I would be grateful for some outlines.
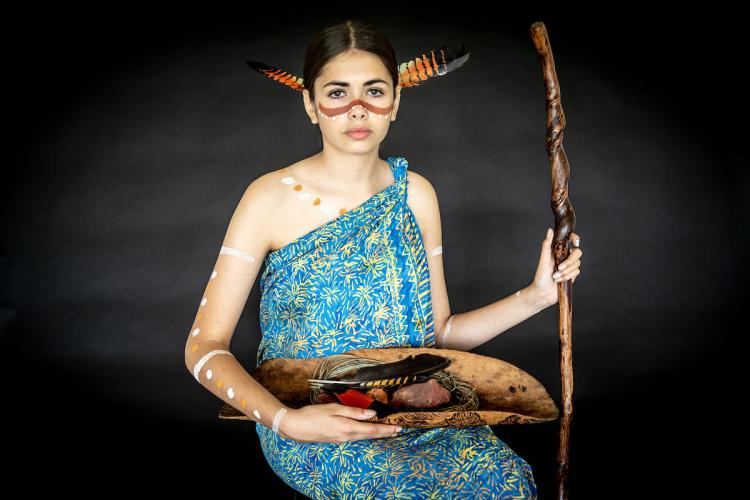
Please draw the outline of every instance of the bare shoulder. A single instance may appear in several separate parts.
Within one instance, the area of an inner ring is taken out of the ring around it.
[[[282,198],[282,194],[286,192],[285,187],[284,178],[291,176],[291,168],[300,162],[264,173],[252,181],[247,187],[243,196],[241,203],[246,203],[252,205],[255,211],[262,211],[265,216],[273,214],[278,207],[279,202]]]
[[[246,191],[249,191],[251,196],[260,197],[272,198],[281,192],[282,180],[285,176],[290,176],[290,169],[293,165],[289,165],[275,170],[270,171],[261,175],[252,181],[248,186]]]
[[[418,219],[427,219],[436,215],[435,213],[438,209],[438,200],[436,190],[430,181],[423,175],[413,170],[407,170],[408,192],[407,203]]]
[[[243,230],[253,232],[256,237],[263,236],[266,242],[272,238],[271,229],[275,223],[278,210],[282,184],[281,179],[288,174],[287,167],[279,169],[262,174],[250,182],[245,189],[234,213],[235,222],[241,226]]]
[[[287,179],[294,179],[292,172],[304,164],[305,159],[263,174],[253,180],[246,188],[238,207],[238,213],[244,214],[240,217],[245,223],[245,227],[253,230],[257,237],[262,237],[267,244],[269,251],[278,246],[276,242],[279,238],[285,238],[284,234],[279,235],[279,229],[288,226],[289,199],[289,187]]]

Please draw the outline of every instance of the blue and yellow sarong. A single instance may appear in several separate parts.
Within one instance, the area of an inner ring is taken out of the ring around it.
[[[397,182],[372,196],[366,202],[268,254],[261,280],[260,322],[262,335],[256,365],[273,358],[305,358],[324,357],[364,348],[413,347],[435,347],[429,270],[421,231],[407,203],[407,160],[401,156],[386,159]],[[274,472],[291,487],[313,499],[354,498],[371,499],[534,498],[538,497],[531,467],[492,432],[488,425],[459,428],[405,428],[397,437],[360,440],[342,443],[302,442],[283,438],[262,424],[255,424],[265,458]]]

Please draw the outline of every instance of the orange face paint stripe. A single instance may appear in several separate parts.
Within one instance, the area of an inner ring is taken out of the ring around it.
[[[375,114],[386,115],[392,111],[394,105],[384,108],[375,106],[360,99],[356,99],[347,105],[335,108],[326,107],[321,104],[319,104],[320,111],[326,115],[332,117],[347,112],[356,105],[359,104]]]

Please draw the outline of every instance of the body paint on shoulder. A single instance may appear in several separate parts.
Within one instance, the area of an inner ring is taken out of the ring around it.
[[[296,182],[292,176],[287,176],[281,179],[281,182],[287,185],[293,186],[294,191],[299,192],[298,197],[301,200],[306,201],[312,199],[311,205],[318,208],[322,212],[327,214],[331,212],[334,208],[331,204],[322,203],[320,198],[309,192],[303,191],[304,187],[300,184]],[[346,208],[340,208],[339,211],[340,215],[346,212]]]

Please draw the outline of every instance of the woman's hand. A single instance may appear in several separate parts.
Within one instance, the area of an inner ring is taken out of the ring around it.
[[[553,233],[552,229],[548,228],[547,235],[542,244],[541,255],[533,282],[531,286],[534,293],[539,297],[543,304],[550,306],[558,302],[558,292],[556,283],[571,279],[573,283],[576,277],[580,274],[580,259],[583,251],[579,248],[580,244],[580,236],[572,232],[569,239],[574,243],[575,247],[569,252],[569,256],[560,265],[559,269],[555,271],[554,264],[554,258],[552,249]]]
[[[304,442],[331,442],[336,443],[366,439],[393,437],[398,434],[396,425],[360,422],[373,417],[365,414],[365,409],[348,406],[336,403],[328,403],[326,404],[313,404],[297,409],[289,410],[281,421],[279,428],[280,435],[286,438]]]

